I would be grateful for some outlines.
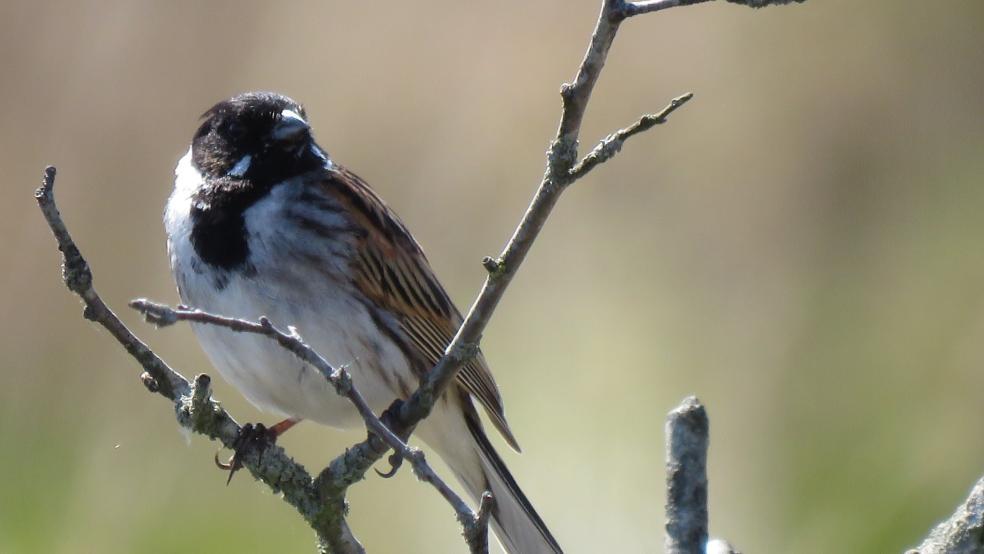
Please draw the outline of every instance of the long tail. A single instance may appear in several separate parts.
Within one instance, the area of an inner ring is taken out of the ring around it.
[[[485,433],[477,413],[468,398],[462,398],[462,411],[449,405],[442,414],[433,414],[418,431],[421,438],[435,449],[448,465],[476,503],[482,494],[487,490],[491,492],[495,501],[492,517],[492,529],[505,550],[511,554],[562,554],[561,548],[518,485],[493,447]],[[431,421],[441,428],[434,428]]]

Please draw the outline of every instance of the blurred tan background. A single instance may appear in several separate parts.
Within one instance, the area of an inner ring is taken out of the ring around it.
[[[631,141],[620,156],[569,190],[487,332],[484,344],[525,454],[505,454],[519,481],[569,552],[656,552],[662,548],[663,414],[691,392],[707,403],[712,422],[711,529],[749,553],[900,552],[952,511],[984,468],[984,248],[984,2],[810,1],[803,5],[755,11],[722,3],[675,9],[624,24],[590,107],[584,131],[585,146],[689,89],[697,98],[665,125]],[[597,12],[596,0],[523,2],[7,2],[0,5],[0,156],[6,176],[0,191],[0,287],[4,316],[0,323],[0,551],[6,553],[313,552],[313,534],[289,507],[243,473],[228,488],[211,462],[216,444],[180,436],[167,403],[143,391],[134,362],[105,334],[80,318],[80,305],[60,283],[57,252],[31,197],[45,164],[58,164],[60,209],[95,271],[98,289],[142,337],[186,375],[212,371],[186,326],[154,331],[124,308],[133,296],[175,302],[160,220],[176,160],[185,152],[199,114],[220,99],[251,88],[280,90],[305,103],[321,143],[338,160],[366,177],[409,223],[458,305],[467,307],[482,281],[481,256],[498,252],[522,213],[543,170],[543,153],[559,116],[558,88],[579,63]],[[393,481],[371,477],[351,494],[353,526],[372,552],[455,552],[462,546],[450,509],[405,470]],[[363,435],[305,425],[283,437],[282,444],[313,470]],[[220,382],[216,394],[239,420],[272,422]]]

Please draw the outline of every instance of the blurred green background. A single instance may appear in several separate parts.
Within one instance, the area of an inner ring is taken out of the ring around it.
[[[570,552],[657,552],[662,546],[663,415],[691,392],[707,403],[711,420],[711,531],[750,553],[897,552],[920,541],[934,522],[948,515],[983,472],[984,302],[984,2],[811,1],[801,5],[755,11],[721,2],[671,10],[625,23],[588,111],[584,147],[689,89],[697,98],[665,125],[632,140],[620,156],[568,191],[486,333],[484,344],[525,454],[504,456],[553,531]],[[45,164],[58,164],[60,208],[95,271],[97,288],[145,340],[186,375],[212,371],[186,326],[154,331],[124,308],[137,295],[175,303],[160,220],[176,160],[185,152],[199,114],[218,100],[252,88],[281,90],[305,103],[320,141],[335,158],[365,176],[409,223],[458,305],[467,307],[483,280],[480,257],[500,251],[537,185],[559,113],[558,88],[580,61],[599,6],[595,0],[490,3],[404,2],[7,2],[0,5],[0,154],[6,175],[0,194],[0,286],[4,315],[0,324],[0,553],[313,552],[313,534],[292,510],[244,473],[229,486],[211,463],[216,444],[180,435],[168,403],[143,391],[136,366],[104,332],[82,320],[79,303],[60,283],[57,252],[31,197]],[[451,510],[404,470],[390,482],[374,477],[351,491],[351,524],[372,552],[456,552],[462,547]],[[304,424],[281,443],[313,470],[363,436]],[[222,382],[216,394],[239,420],[271,422]]]

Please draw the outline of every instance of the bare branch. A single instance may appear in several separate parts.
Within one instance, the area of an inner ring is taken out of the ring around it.
[[[727,0],[728,2],[743,5],[754,8],[760,8],[773,5],[784,5],[792,3],[802,3],[807,0]]]
[[[629,2],[621,2],[621,12],[624,17],[630,17],[662,10],[673,7],[693,5],[706,2],[711,0],[647,0],[649,1]],[[773,5],[777,5],[788,4],[794,2],[801,3],[806,0],[727,0],[728,2],[747,6],[757,8]]]
[[[500,256],[496,258],[487,257],[482,261],[489,274],[479,294],[442,358],[428,373],[424,381],[407,402],[400,406],[400,420],[409,429],[429,414],[434,403],[455,377],[460,368],[478,353],[481,336],[510,282],[524,260],[564,189],[604,160],[601,153],[595,157],[588,156],[576,171],[575,165],[581,124],[593,89],[599,78],[620,24],[629,17],[672,7],[696,4],[707,0],[669,0],[632,3],[625,0],[602,0],[602,7],[588,47],[572,82],[564,84],[560,91],[563,102],[562,114],[556,135],[548,150],[546,171],[530,205]],[[663,121],[643,118],[636,129],[622,137],[620,142],[612,141],[606,160],[615,153],[610,150],[630,136]],[[756,7],[806,0],[728,0]],[[663,118],[691,98],[686,95],[675,100],[663,114]]]
[[[488,554],[488,528],[491,515],[495,505],[495,501],[491,493],[486,492],[481,497],[478,511],[476,516],[471,522],[462,522],[464,529],[463,534],[472,554]]]
[[[63,255],[63,279],[67,287],[81,298],[85,304],[84,317],[101,325],[140,363],[153,382],[153,387],[162,395],[171,400],[187,394],[191,388],[188,381],[157,356],[124,325],[94,290],[91,270],[73,240],[61,218],[54,199],[54,189],[56,170],[55,166],[49,166],[45,169],[41,187],[36,190],[35,197]]]
[[[129,303],[130,307],[140,312],[150,322],[158,326],[167,326],[179,321],[185,321],[218,326],[237,332],[260,335],[268,337],[306,363],[317,369],[333,386],[339,395],[345,397],[356,407],[369,431],[381,439],[403,459],[409,460],[417,477],[433,486],[454,509],[467,534],[479,532],[473,528],[481,522],[481,514],[474,513],[466,502],[451,489],[427,463],[423,452],[408,445],[376,416],[362,395],[352,382],[351,376],[343,367],[335,368],[317,352],[306,343],[295,328],[289,327],[287,331],[280,330],[264,317],[255,322],[208,313],[200,310],[182,307],[174,308],[144,299],[136,299]],[[344,479],[345,486],[356,481],[347,475]],[[359,463],[363,473],[370,467]],[[201,395],[193,394],[193,403]],[[484,525],[487,532],[487,521]]]
[[[489,273],[483,287],[441,360],[428,373],[423,383],[407,402],[403,403],[400,410],[401,421],[410,428],[429,414],[434,403],[454,378],[460,368],[478,353],[478,345],[485,328],[509,284],[524,260],[564,189],[586,173],[589,168],[578,174],[573,172],[577,156],[577,147],[581,124],[592,91],[599,77],[620,23],[624,18],[622,12],[627,4],[623,0],[604,0],[589,46],[572,82],[561,87],[563,107],[557,133],[548,150],[546,171],[527,211],[500,256],[483,260],[483,264]],[[665,113],[664,117],[689,99],[688,97]]]
[[[981,552],[984,541],[984,478],[981,478],[975,485],[964,503],[960,505],[951,517],[934,528],[920,546],[913,550],[909,550],[906,554],[974,554]]]
[[[692,5],[706,2],[710,0],[648,0],[650,1],[630,2],[624,2],[621,12],[626,17],[630,17],[674,7]]]
[[[666,424],[667,476],[666,527],[665,551],[669,554],[681,554],[704,553],[708,541],[708,484],[706,472],[706,465],[709,436],[709,421],[705,410],[697,398],[692,396],[687,398],[675,409],[669,413]]]
[[[576,165],[571,170],[571,175],[576,179],[583,177],[595,167],[614,157],[621,149],[625,141],[632,136],[647,130],[659,124],[665,123],[670,114],[688,101],[693,98],[693,93],[687,93],[672,100],[670,104],[657,114],[647,114],[641,117],[637,122],[606,137],[588,154]]]
[[[345,519],[341,519],[338,524],[338,535],[330,538],[323,537],[319,535],[318,540],[318,554],[367,554],[364,548],[354,535]]]

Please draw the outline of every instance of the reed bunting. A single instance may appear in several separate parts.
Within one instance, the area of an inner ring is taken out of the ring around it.
[[[334,161],[314,140],[303,107],[279,93],[245,93],[217,104],[205,113],[187,153],[177,165],[175,187],[164,212],[169,254],[180,297],[185,304],[216,314],[253,320],[265,315],[277,324],[296,326],[307,341],[333,365],[348,367],[355,384],[378,414],[396,398],[407,399],[424,375],[441,356],[463,319],[436,278],[420,246],[398,217],[362,179]],[[562,551],[491,445],[472,401],[477,400],[508,444],[519,449],[505,419],[500,393],[483,356],[465,366],[426,420],[417,427],[416,434],[442,457],[475,501],[487,489],[494,495],[493,530],[507,552],[520,554]],[[348,400],[337,395],[323,376],[268,339],[198,324],[193,328],[202,346],[219,372],[255,406],[287,419],[273,428],[277,433],[304,419],[339,428],[362,426],[362,420]]]

